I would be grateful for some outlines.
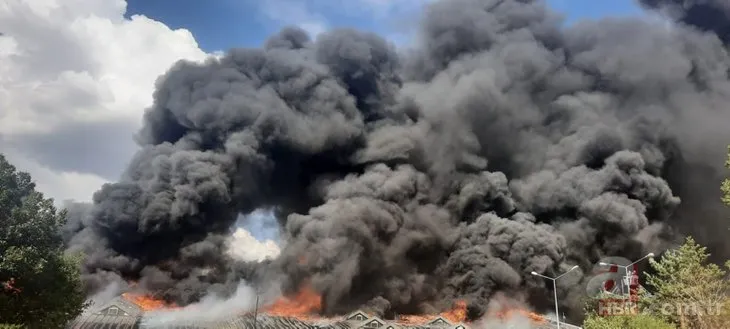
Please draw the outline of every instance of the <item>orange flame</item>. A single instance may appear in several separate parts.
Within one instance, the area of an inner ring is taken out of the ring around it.
[[[428,315],[398,315],[397,322],[404,325],[421,325],[429,322],[440,316],[453,323],[465,322],[467,317],[467,301],[459,300],[454,303],[453,308],[437,315],[432,314]]]
[[[441,313],[438,315],[399,315],[397,321],[401,324],[409,326],[426,324],[440,316],[453,323],[467,322],[467,303],[464,301],[457,301],[452,309]],[[501,310],[494,312],[490,312],[483,317],[488,318],[496,318],[502,321],[506,321],[516,316],[521,316],[526,318],[537,324],[543,324],[548,321],[541,315],[522,308],[512,307],[510,308],[502,308]]]
[[[308,283],[303,286],[296,295],[288,297],[283,297],[277,300],[263,309],[264,313],[275,316],[289,317],[293,317],[301,319],[311,319],[320,317],[318,313],[321,311],[322,303],[322,298]]]
[[[129,293],[123,293],[122,297],[131,302],[135,304],[143,310],[146,311],[151,311],[165,309],[172,309],[179,308],[176,304],[167,302],[163,300],[155,298],[151,296],[145,295],[141,295]]]
[[[436,318],[436,315],[398,315],[397,320],[398,323],[409,326],[412,325],[419,325],[424,324]]]
[[[467,305],[466,301],[460,300],[455,302],[453,309],[444,312],[439,315],[452,322],[456,323],[465,321],[467,316]]]
[[[298,265],[302,266],[306,265],[308,260],[306,256],[304,255],[302,255],[298,257],[297,261]]]
[[[19,294],[23,291],[15,286],[16,282],[15,283],[15,278],[11,278],[7,281],[3,282],[1,282],[4,290],[11,293],[15,294]]]
[[[537,324],[543,324],[547,322],[547,319],[543,316],[539,314],[532,312],[528,310],[515,308],[516,309],[510,309],[502,310],[496,313],[497,317],[502,320],[508,320],[515,316],[521,316],[526,318]]]

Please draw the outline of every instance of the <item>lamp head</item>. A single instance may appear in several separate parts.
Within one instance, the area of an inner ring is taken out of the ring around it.
[[[656,255],[652,252],[653,253],[649,253],[647,256],[647,257],[652,258]]]
[[[576,265],[572,267],[569,271],[572,271],[579,268],[580,267]]]
[[[537,275],[539,274],[537,272],[533,271],[529,273],[532,275],[538,276]]]

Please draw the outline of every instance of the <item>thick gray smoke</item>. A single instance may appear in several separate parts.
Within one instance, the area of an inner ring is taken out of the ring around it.
[[[636,19],[591,20],[568,27],[540,0],[443,0],[426,8],[417,45],[404,55],[378,35],[352,30],[332,30],[313,40],[303,31],[291,27],[272,37],[262,49],[232,49],[224,57],[201,64],[179,62],[160,80],[137,140],[142,147],[118,183],[106,185],[94,195],[94,205],[76,205],[70,210],[69,245],[88,254],[84,274],[91,288],[101,288],[111,280],[137,281],[139,286],[186,305],[211,292],[233,291],[242,279],[261,285],[276,277],[295,290],[306,279],[324,296],[325,312],[332,314],[366,306],[382,314],[436,312],[460,298],[469,302],[470,317],[482,315],[491,297],[500,292],[519,297],[539,308],[551,297],[551,288],[529,271],[553,275],[576,265],[587,271],[602,256],[638,257],[683,234],[693,234],[719,257],[730,257],[725,220],[730,215],[719,203],[719,188],[730,123],[730,56],[722,40],[727,40],[727,8],[707,1],[702,7],[720,19],[696,29],[691,8],[684,13],[670,1],[643,1],[648,7],[670,7],[675,23]],[[226,251],[226,238],[238,216],[259,209],[274,209],[286,243],[277,259],[260,263],[235,262]],[[578,310],[579,284],[569,284],[577,289],[559,288],[568,309]]]

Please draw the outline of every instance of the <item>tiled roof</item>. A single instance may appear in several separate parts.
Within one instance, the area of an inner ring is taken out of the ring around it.
[[[469,325],[460,323],[452,323],[446,319],[439,317],[420,325],[410,325],[381,319],[375,316],[360,311],[354,312],[338,321],[324,320],[318,320],[306,321],[293,318],[269,316],[265,314],[259,314],[255,317],[251,314],[232,317],[228,319],[214,322],[189,322],[169,324],[165,323],[151,323],[145,316],[142,310],[135,305],[123,298],[118,298],[108,303],[70,323],[65,329],[159,329],[163,328],[168,329],[468,329]],[[535,329],[551,329],[557,327],[555,323],[548,322]],[[561,327],[567,329],[581,329],[578,327],[561,323]],[[118,308],[117,312],[109,312],[113,308]]]
[[[142,313],[141,309],[132,303],[121,297],[118,297],[110,301],[97,307],[69,323],[66,328],[69,329],[90,329],[103,328],[128,329],[137,328],[137,323]]]

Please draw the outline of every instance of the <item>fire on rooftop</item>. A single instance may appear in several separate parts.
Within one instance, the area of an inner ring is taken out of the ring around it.
[[[124,294],[69,323],[65,329],[236,329],[240,328],[253,329],[261,328],[268,329],[469,329],[471,324],[464,322],[466,309],[464,303],[458,303],[454,309],[438,315],[404,315],[395,320],[384,320],[363,311],[357,311],[340,318],[323,318],[314,314],[320,305],[303,290],[297,295],[290,298],[283,298],[257,312],[233,315],[228,318],[214,321],[187,321],[171,320],[161,321],[155,317],[155,312],[163,310],[174,310],[177,306],[164,303],[151,297],[131,294]],[[519,316],[525,319],[536,329],[546,329],[556,327],[554,322],[544,316],[521,309],[506,309],[494,314],[494,317],[506,320]],[[494,326],[481,326],[486,329],[504,327],[498,325]],[[562,324],[561,327],[574,329],[579,327]]]

